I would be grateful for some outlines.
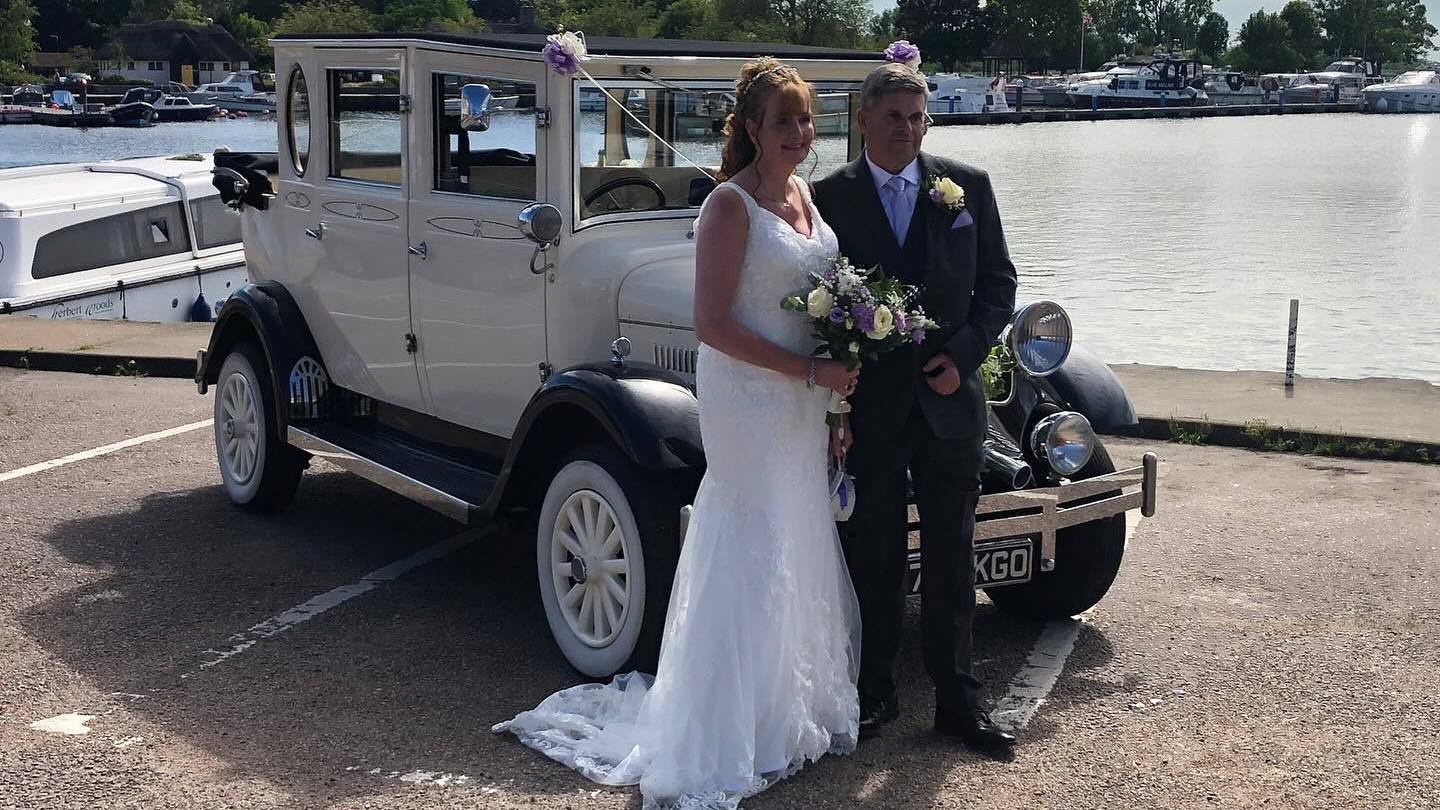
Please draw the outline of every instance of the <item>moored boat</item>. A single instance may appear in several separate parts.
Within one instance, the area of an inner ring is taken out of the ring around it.
[[[999,77],[947,74],[936,74],[926,78],[930,91],[926,109],[931,113],[974,113],[1007,112],[1010,108],[1006,100],[1005,90]]]
[[[137,87],[128,91],[122,99],[122,103],[143,102],[147,103],[155,109],[158,120],[162,122],[185,122],[206,120],[217,113],[217,105],[205,103],[196,103],[186,96],[171,95],[157,88],[151,87]]]
[[[1158,55],[1138,66],[1133,62],[1119,64],[1110,70],[1106,79],[1078,83],[1067,91],[1073,107],[1080,109],[1138,107],[1196,106],[1209,104],[1209,98],[1205,91],[1199,88],[1202,64],[1195,60]]]
[[[0,313],[51,319],[121,319],[169,322],[210,319],[229,293],[247,280],[238,215],[221,201],[212,181],[213,158],[184,156],[0,169]]]
[[[1362,110],[1367,112],[1390,113],[1423,112],[1440,112],[1440,66],[1433,68],[1406,72],[1385,83],[1368,86],[1362,90]]]

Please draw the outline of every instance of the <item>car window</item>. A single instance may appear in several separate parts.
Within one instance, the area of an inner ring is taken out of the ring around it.
[[[436,190],[510,199],[532,200],[537,199],[535,89],[534,83],[476,75],[434,74],[435,162],[434,186]],[[462,91],[467,88],[485,87],[489,92],[488,102],[483,115],[472,109],[467,129],[462,127]]]
[[[352,179],[398,186],[402,184],[403,126],[399,91],[400,75],[398,70],[345,69],[329,71],[330,127],[330,175],[339,178]]]
[[[581,218],[620,213],[698,208],[714,185],[713,181],[651,136],[616,104],[623,103],[628,111],[713,175],[718,173],[724,141],[723,123],[734,107],[733,92],[725,89],[675,90],[651,86],[609,89],[613,100],[594,87],[581,87],[578,96],[576,144]],[[803,179],[817,180],[847,162],[853,93],[821,91],[814,114],[816,133],[813,158],[800,166],[798,172]]]
[[[310,120],[308,89],[302,69],[297,65],[292,69],[287,105],[287,116],[291,159],[297,176],[303,177],[309,162]]]

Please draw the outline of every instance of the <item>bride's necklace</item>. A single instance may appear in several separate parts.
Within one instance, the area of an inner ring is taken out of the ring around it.
[[[785,210],[790,211],[794,209],[794,205],[788,200],[788,180],[787,183],[787,195],[786,199],[778,200],[762,197],[759,193],[760,187],[758,183],[755,191],[751,195],[758,201],[770,205],[783,207]]]

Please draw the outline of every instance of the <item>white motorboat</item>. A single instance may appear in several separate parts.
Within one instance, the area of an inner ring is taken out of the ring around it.
[[[202,84],[194,91],[185,95],[193,102],[214,104],[221,109],[232,112],[275,112],[276,102],[273,92],[266,91],[256,85],[255,81],[261,74],[254,70],[242,70],[229,73],[221,82]]]
[[[1332,62],[1323,70],[1295,76],[1280,92],[1284,103],[1356,102],[1360,100],[1363,88],[1381,81],[1378,67],[1375,63],[1356,57],[1346,57]]]
[[[1362,110],[1369,112],[1440,112],[1440,67],[1405,72],[1386,83],[1370,85],[1362,90]]]
[[[930,113],[975,113],[1006,112],[1010,111],[1001,78],[951,74],[936,74],[927,78],[930,91],[927,108]]]
[[[1260,78],[1246,75],[1238,71],[1226,70],[1211,70],[1204,73],[1201,78],[1203,87],[1212,104],[1219,106],[1228,106],[1258,104],[1271,100],[1261,85]]]
[[[1200,85],[1201,63],[1195,60],[1156,55],[1145,60],[1144,65],[1130,59],[1109,70],[1104,79],[1079,82],[1066,91],[1073,107],[1080,109],[1130,107],[1198,106],[1209,104],[1209,98]]]
[[[213,159],[209,156],[180,156],[0,169],[0,313],[50,319],[120,319],[167,322],[210,320],[231,292],[249,280],[240,237],[240,216],[222,202],[212,182]]]

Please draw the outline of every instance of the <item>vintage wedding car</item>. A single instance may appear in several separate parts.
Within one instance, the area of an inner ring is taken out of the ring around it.
[[[251,284],[229,297],[197,366],[198,390],[215,389],[215,441],[224,487],[241,507],[275,510],[290,501],[309,458],[316,455],[465,523],[528,508],[538,521],[535,556],[541,595],[553,636],[572,665],[592,677],[653,663],[689,504],[705,465],[694,388],[696,342],[691,325],[694,250],[693,219],[714,181],[663,145],[666,140],[700,165],[719,166],[720,125],[733,102],[733,77],[758,51],[786,59],[814,82],[821,97],[816,178],[859,153],[858,88],[879,57],[870,53],[779,45],[592,38],[587,77],[558,75],[542,60],[543,36],[384,35],[283,37],[276,41],[279,154],[216,153],[215,183],[240,209]],[[1125,546],[1126,511],[1155,508],[1155,456],[1119,472],[1090,427],[1134,423],[1127,393],[1103,363],[1071,341],[1070,321],[1058,305],[1042,301],[1018,310],[1007,335],[1016,365],[1003,400],[992,403],[986,486],[977,531],[976,580],[1002,608],[1040,617],[1072,615],[1096,604],[1116,576]]]

